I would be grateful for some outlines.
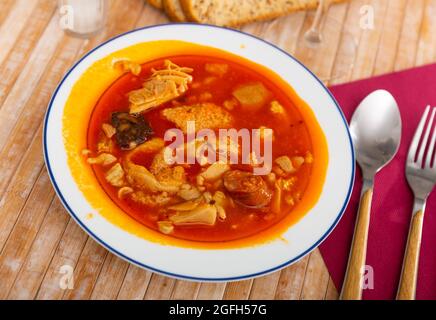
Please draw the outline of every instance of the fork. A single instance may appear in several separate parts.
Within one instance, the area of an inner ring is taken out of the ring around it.
[[[436,127],[429,142],[430,133],[431,134],[436,112],[436,107],[433,107],[429,120],[427,121],[430,111],[430,106],[427,107],[416,130],[413,140],[410,146],[406,164],[406,178],[414,194],[414,202],[412,216],[400,280],[397,295],[397,300],[415,300],[419,257],[426,200],[436,183],[436,155],[432,158],[436,143]]]

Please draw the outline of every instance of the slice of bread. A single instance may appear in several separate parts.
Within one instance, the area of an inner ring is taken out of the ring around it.
[[[158,9],[162,9],[163,7],[163,5],[162,0],[147,0],[148,3],[154,7]]]
[[[186,22],[187,20],[181,5],[180,0],[162,0],[163,6],[165,12],[172,21],[179,22]]]
[[[189,21],[225,26],[236,26],[251,22],[271,19],[300,10],[315,9],[318,4],[318,0],[228,0],[180,0],[185,15]],[[341,2],[346,0],[334,0],[331,2]]]

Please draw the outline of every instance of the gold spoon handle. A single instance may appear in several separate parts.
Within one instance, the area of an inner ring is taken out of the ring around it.
[[[346,273],[340,298],[344,300],[360,300],[362,297],[363,277],[363,273],[365,265],[367,248],[367,242],[370,219],[370,214],[373,191],[372,186],[364,191],[361,197],[353,239]]]
[[[415,300],[418,268],[420,250],[422,234],[422,230],[424,214],[424,210],[419,210],[413,214],[408,237],[401,276],[397,296],[397,300]]]

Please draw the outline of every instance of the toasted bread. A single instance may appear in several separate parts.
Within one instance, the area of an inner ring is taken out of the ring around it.
[[[179,22],[183,22],[187,21],[183,10],[181,5],[180,0],[162,0],[163,7],[167,15],[172,21]]]
[[[148,3],[154,7],[158,9],[162,9],[163,7],[163,5],[162,0],[147,0]]]
[[[237,1],[233,0],[179,0],[182,6],[185,15],[189,21],[193,21],[201,23],[205,23],[223,26],[236,26],[256,21],[268,20],[300,10],[311,9],[315,9],[318,4],[318,0],[241,0]],[[334,0],[331,2],[341,2],[346,0]]]

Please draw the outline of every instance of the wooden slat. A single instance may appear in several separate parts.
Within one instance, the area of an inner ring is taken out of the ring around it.
[[[384,24],[386,20],[386,12],[388,5],[388,0],[372,0],[367,3],[374,9],[374,29],[366,29],[361,32],[361,35],[353,72],[351,76],[351,80],[357,80],[357,79],[370,77],[373,73],[375,61],[377,54],[377,50],[381,37]]]
[[[279,280],[275,294],[275,299],[280,300],[297,300],[300,298],[306,272],[307,266],[309,259],[308,255],[298,262],[282,270],[280,276]]]
[[[98,278],[95,287],[92,291],[91,299],[100,300],[113,300],[117,298],[118,293],[121,288],[122,284],[128,268],[128,262],[121,259],[110,253],[108,253],[104,265]]]
[[[308,14],[305,11],[294,14],[290,16],[279,18],[271,22],[264,23],[265,27],[263,32],[254,34],[276,45],[291,54],[295,52],[297,47],[299,44],[297,40],[299,35],[301,34],[304,22]]]
[[[36,298],[43,300],[58,300],[62,298],[65,292],[60,286],[60,280],[63,275],[60,271],[63,266],[68,266],[75,267],[88,238],[86,234],[74,220],[70,219],[64,234],[61,239],[47,271],[38,290]]]
[[[142,300],[144,297],[152,275],[152,273],[135,266],[130,265],[128,269],[127,273],[122,284],[122,286],[118,294],[117,299],[122,300]]]
[[[48,267],[54,252],[56,249],[69,220],[69,217],[59,200],[55,198],[51,205],[39,231],[29,251],[28,255],[7,299],[32,299],[35,297],[44,275]]]
[[[38,4],[38,0],[17,0],[14,6],[3,23],[0,28],[0,34],[2,34],[2,37],[0,37],[0,48],[3,48],[0,51],[0,64],[4,61],[12,47],[19,37],[18,36],[27,23],[29,18],[32,14],[34,9]]]
[[[175,285],[171,294],[171,299],[174,300],[191,300],[195,299],[198,293],[200,286],[200,282],[183,281],[179,280],[177,281],[176,281]]]
[[[1,108],[2,115],[0,118],[0,150],[4,147],[10,134],[26,104],[32,96],[32,94],[38,85],[42,85],[39,81],[54,53],[59,43],[63,37],[63,33],[59,31],[57,18],[53,17],[43,35],[30,56],[28,61],[24,66],[20,73],[19,77],[8,94]]]
[[[0,183],[0,196],[8,183],[11,175],[19,164],[23,154],[26,150],[36,131],[41,125],[44,114],[52,93],[58,83],[74,59],[80,46],[80,41],[76,39],[70,41],[63,41],[57,49],[56,54],[54,59],[50,60],[50,65],[41,76],[39,84],[35,88],[35,92],[30,100],[25,102],[22,108],[26,111],[17,116],[18,120],[17,124],[9,133],[10,138],[5,141],[5,146],[0,153],[0,157],[9,161],[5,163],[0,163],[0,170],[2,170],[3,179]],[[7,100],[1,112],[7,112],[6,108],[8,101]],[[5,117],[1,117],[0,122],[7,121]],[[17,99],[21,100],[22,96],[18,94]],[[35,142],[40,144],[40,141]]]
[[[28,20],[27,24],[33,27],[29,28],[24,28],[18,37],[13,47],[9,52],[3,63],[0,63],[0,74],[2,75],[0,78],[0,108],[5,99],[7,94],[10,90],[21,72],[32,51],[46,28],[55,10],[56,2],[49,0],[40,0]]]
[[[88,238],[79,260],[74,270],[74,288],[65,292],[63,299],[71,300],[88,299],[90,298],[98,276],[103,266],[104,261],[108,251],[92,239]]]
[[[317,300],[324,299],[328,284],[329,279],[329,275],[324,264],[324,262],[320,253],[319,250],[315,250],[310,255],[305,276],[303,287],[301,294],[300,299],[307,300]]]
[[[161,11],[153,8],[149,6],[145,6],[141,15],[138,21],[137,20],[136,27],[138,28],[152,25],[168,23],[169,21],[165,14]]]
[[[16,3],[16,1],[14,0],[4,0],[0,2],[0,27],[1,27],[4,21],[8,16],[9,15],[12,8]]]
[[[2,178],[0,181],[0,185],[5,180],[9,180],[7,174],[14,174],[12,183],[7,190],[6,194],[1,198],[0,205],[0,253],[2,249],[26,201],[43,166],[43,160],[41,154],[42,145],[41,144],[42,136],[40,127],[32,141],[31,146],[22,156],[23,160],[18,167],[15,173],[12,170],[8,172],[0,171]],[[0,168],[7,162],[19,161],[18,156],[13,159],[4,158],[0,163]]]
[[[362,30],[359,23],[360,11],[361,7],[367,4],[369,0],[355,0],[349,3],[348,10],[344,22],[342,30],[341,37],[338,47],[334,64],[330,77],[326,83],[332,85],[348,81],[350,80],[354,67]]]
[[[304,32],[301,32],[299,36],[299,45],[295,53],[296,58],[306,65],[309,69],[322,79],[329,79],[331,74],[339,44],[341,37],[341,32],[345,19],[348,8],[348,3],[341,3],[343,4],[331,6],[322,23],[323,33],[323,40],[326,45],[319,48],[311,48],[307,46],[304,37]],[[304,31],[308,30],[312,23],[314,17],[312,12],[305,21]]]
[[[383,29],[378,49],[378,53],[376,59],[373,74],[376,75],[387,73],[393,71],[394,67],[396,54],[399,49],[399,40],[404,17],[406,12],[405,8],[408,0],[390,0],[386,14],[385,19],[389,23],[385,23]]]
[[[6,145],[6,148],[0,148],[0,158],[7,161],[0,161],[0,196],[2,195],[11,177],[14,173],[35,134],[36,128],[42,124],[40,120],[44,112],[54,86],[54,81],[57,79],[53,73],[48,73],[55,79],[45,79],[48,81],[38,85],[38,81],[45,68],[46,64],[41,61],[45,53],[50,54],[50,50],[47,51],[48,42],[56,42],[57,36],[60,30],[56,30],[56,22],[53,18],[49,26],[42,36],[29,59],[31,62],[25,66],[13,88],[1,110],[0,121],[0,125],[9,126],[8,132],[5,131],[5,136],[10,136],[10,140],[0,140],[0,146]],[[23,97],[31,94],[33,89],[40,88],[33,96],[32,104],[26,105],[27,117],[32,117],[31,113],[35,111],[35,119],[30,119],[31,123],[20,122],[19,127],[11,132],[12,124],[8,123],[8,118],[6,112],[12,113],[18,118],[19,116],[14,108],[21,109],[28,99]],[[34,126],[34,129],[26,127],[28,124]],[[49,60],[46,56],[43,61]],[[53,87],[48,87],[51,83]]]
[[[8,174],[14,173],[14,166],[18,165],[18,169],[11,181],[11,185],[14,189],[24,178],[27,183],[31,182],[35,175],[30,170],[34,171],[41,168],[43,161],[41,151],[41,122],[44,112],[45,107],[49,100],[52,91],[68,66],[65,60],[68,55],[74,55],[77,51],[79,42],[76,39],[72,42],[63,42],[58,49],[56,58],[52,60],[51,67],[42,75],[43,82],[37,86],[37,93],[32,101],[28,105],[25,112],[19,117],[20,120],[12,132],[13,138],[8,141],[6,146],[0,154],[11,161],[1,163],[2,169],[3,179],[0,185],[2,188],[9,180]],[[6,202],[9,196],[14,196],[14,194],[9,192],[5,198],[6,208],[0,208],[0,215],[6,218],[1,222],[0,247],[7,236],[20,212],[18,207],[22,205],[26,199],[25,196],[29,189],[24,186],[22,193],[22,197],[13,202]],[[31,141],[30,152],[24,153],[28,145],[22,141]],[[15,211],[7,211],[9,203],[17,208]],[[32,139],[39,125],[39,131],[37,131],[36,139]],[[48,186],[49,190],[53,189]]]
[[[199,290],[198,294],[196,298],[199,300],[221,300],[223,296],[225,291],[226,285],[225,283],[202,283]]]
[[[329,278],[327,289],[324,299],[327,300],[336,300],[339,298],[339,294],[331,278]]]
[[[250,278],[249,280],[245,280],[241,281],[231,282],[227,284],[223,298],[225,300],[244,300],[248,299],[253,282]]]
[[[175,284],[176,280],[168,277],[157,274],[153,274],[144,297],[145,300],[166,300],[170,298]]]
[[[8,169],[5,173],[13,172],[13,164],[19,162],[20,157],[22,160],[16,171],[17,173],[11,180],[10,186],[15,187],[23,178],[30,182],[32,179],[32,172],[26,172],[42,166],[43,161],[41,151],[41,127],[39,127],[36,137],[32,140],[29,151],[24,157],[20,156],[20,151],[24,153],[28,145],[22,141],[30,141],[27,137],[31,135],[35,127],[40,124],[43,116],[45,107],[51,95],[50,91],[54,89],[58,80],[66,70],[74,58],[67,58],[76,55],[80,44],[77,39],[71,42],[63,42],[58,49],[61,53],[57,54],[55,59],[51,61],[52,67],[42,76],[44,86],[50,88],[49,90],[41,88],[28,108],[29,113],[23,113],[18,124],[14,129],[13,134],[13,138],[9,140],[7,146],[3,151],[11,161],[5,164],[3,162],[0,166],[4,166]],[[0,228],[6,234],[19,212],[19,210],[13,211],[15,216],[5,209],[1,208],[0,215],[6,214],[5,223],[9,225]],[[6,203],[10,203],[18,207],[24,202],[26,198],[18,199],[20,201],[9,202],[8,197],[15,194],[7,192],[5,199]],[[0,233],[0,245],[4,234]],[[8,181],[6,176],[1,185]],[[24,196],[27,188],[23,188],[23,194]]]
[[[405,9],[406,14],[403,21],[401,35],[395,62],[395,71],[410,68],[415,65],[417,48],[420,35],[419,34],[423,20],[425,0],[409,0]]]
[[[422,23],[420,28],[418,45],[416,57],[416,65],[422,65],[430,63],[434,61],[434,57],[436,54],[436,0],[428,0],[425,2],[425,6]]]
[[[255,279],[251,288],[249,296],[249,300],[270,300],[274,299],[275,294],[278,284],[281,272],[278,271],[271,274]]]
[[[46,214],[54,195],[48,176],[45,170],[43,169],[36,182],[27,202],[6,243],[0,256],[0,299],[6,298],[22,266],[40,226]]]

